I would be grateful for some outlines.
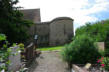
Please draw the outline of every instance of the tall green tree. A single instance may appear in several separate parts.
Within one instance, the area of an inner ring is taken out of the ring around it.
[[[86,34],[92,37],[92,39],[93,37],[95,41],[103,41],[107,40],[109,32],[109,19],[106,20],[93,23],[86,23],[86,25],[82,26],[76,30],[76,36],[84,34]]]
[[[30,27],[31,24],[34,24],[30,21],[24,20],[23,18],[23,14],[20,12],[18,7],[15,7],[15,6],[18,2],[18,0],[0,0],[0,33],[6,34],[7,36],[7,40],[8,38],[9,42],[14,43],[12,42],[17,42],[17,43],[26,41],[26,40],[29,36],[27,33],[27,27]]]
[[[106,20],[93,23],[87,23],[86,25],[82,26],[76,30],[76,36],[80,35],[85,34],[91,37],[96,41],[101,42],[105,42],[105,45],[106,49],[105,50],[107,55],[109,56],[109,19]]]

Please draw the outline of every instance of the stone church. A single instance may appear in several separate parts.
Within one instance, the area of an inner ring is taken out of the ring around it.
[[[40,11],[40,9],[23,9],[25,10],[20,10],[24,15],[24,19],[33,21],[34,23],[29,30],[30,31],[28,31],[31,36],[31,40],[35,39],[34,38],[34,35],[38,35],[38,37],[37,42],[38,46],[50,46],[63,45],[72,41],[72,37],[74,36],[73,25],[73,19],[72,19],[68,17],[60,17],[56,18],[51,21],[47,22],[41,22]]]

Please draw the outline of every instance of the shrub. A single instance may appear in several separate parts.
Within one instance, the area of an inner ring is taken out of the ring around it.
[[[95,47],[94,40],[92,38],[87,35],[80,35],[82,36],[77,36],[74,40],[73,42],[66,46],[65,45],[65,49],[63,49],[61,53],[64,61],[68,61],[66,62],[70,63],[68,62],[72,63],[79,64],[84,64],[88,62],[93,63],[95,63],[97,58],[100,56],[101,56],[101,55],[98,50],[97,47],[96,45]]]
[[[24,45],[25,44],[21,43],[17,45],[19,46],[21,51],[24,52]]]
[[[71,49],[70,45],[65,45],[65,48],[62,49],[61,53],[63,60],[69,63],[73,62],[72,61],[72,47]]]
[[[6,36],[4,34],[0,34],[0,72],[4,69],[5,70],[7,70],[7,66],[9,63],[8,56],[10,55],[11,49],[12,48],[8,48],[8,43],[6,39]]]
[[[101,64],[99,65],[104,69],[108,71],[109,71],[109,57],[101,57],[100,60],[99,58],[97,62]]]
[[[104,60],[103,58],[102,64],[104,64],[104,69],[108,71],[109,71],[109,57],[104,57]]]
[[[105,56],[109,56],[109,19],[101,21],[92,23],[86,23],[85,25],[78,28],[76,30],[75,36],[82,35],[80,34],[85,34],[89,35],[97,42],[105,42],[105,49],[106,53],[105,51]]]

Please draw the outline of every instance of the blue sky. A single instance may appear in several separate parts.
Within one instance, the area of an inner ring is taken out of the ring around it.
[[[21,6],[25,8],[23,9],[29,9],[40,8],[41,12],[41,21],[43,22],[47,21],[51,21],[53,19],[57,17],[64,17],[62,16],[71,17],[73,20],[74,18],[74,28],[77,29],[75,28],[82,26],[80,25],[84,25],[87,22],[93,22],[102,20],[107,19],[109,18],[109,0],[19,0],[19,4],[18,2],[17,6]]]
[[[101,11],[101,12],[93,14],[88,15],[91,16],[93,16],[99,18],[97,19],[102,20],[109,19],[109,11]]]

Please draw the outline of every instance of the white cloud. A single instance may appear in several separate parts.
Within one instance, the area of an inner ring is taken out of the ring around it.
[[[96,17],[92,16],[89,15],[92,14],[97,13],[103,11],[107,11],[109,7],[108,8],[109,2],[108,0],[92,0],[95,1],[91,3],[88,1],[92,1],[90,0],[20,0],[20,2],[21,3],[17,4],[27,9],[32,8],[40,8],[41,10],[41,20],[44,21],[49,21],[57,17],[64,16],[70,17],[74,19],[74,23],[75,25],[78,24],[78,26],[85,24],[86,22],[90,22],[100,20]]]
[[[41,17],[42,21],[48,21],[54,19],[56,17],[62,16],[66,16],[73,17],[73,10],[77,10],[83,7],[84,5],[85,7],[88,3],[88,0],[82,0],[84,1],[80,0],[21,0],[19,4],[17,4],[27,9],[28,8],[40,8],[41,10]]]

